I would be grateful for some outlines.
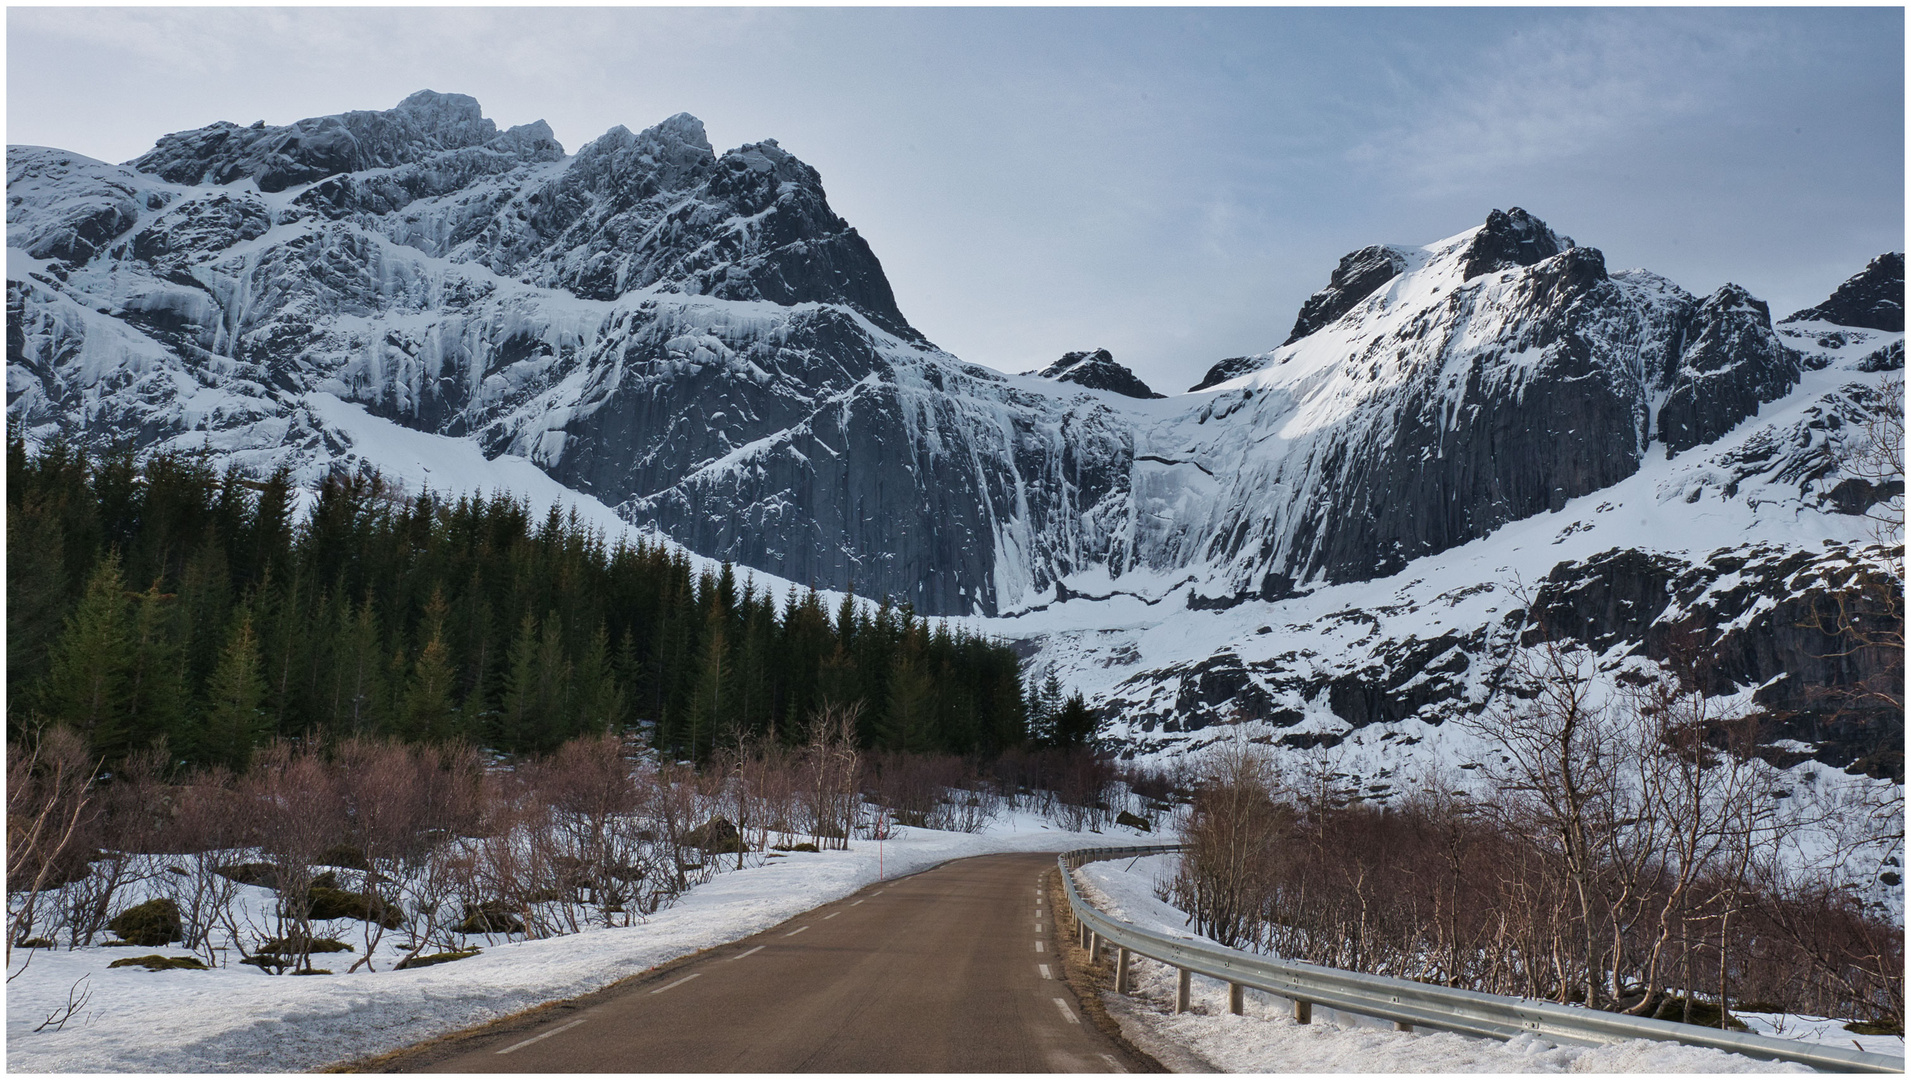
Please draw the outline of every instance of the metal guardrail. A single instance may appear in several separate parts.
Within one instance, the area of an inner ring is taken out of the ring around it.
[[[1309,1015],[1313,1004],[1415,1027],[1424,1027],[1504,1040],[1528,1033],[1559,1041],[1595,1045],[1638,1039],[1669,1041],[1765,1059],[1798,1062],[1823,1071],[1904,1073],[1907,1065],[1902,1057],[1677,1023],[1347,971],[1295,961],[1287,961],[1151,932],[1113,919],[1082,900],[1071,871],[1090,861],[1179,852],[1181,844],[1080,849],[1062,854],[1059,860],[1070,909],[1087,932],[1121,949],[1179,968],[1184,982],[1190,972],[1294,1000],[1298,1018]]]

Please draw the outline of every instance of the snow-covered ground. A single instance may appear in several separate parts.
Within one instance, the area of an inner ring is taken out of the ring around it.
[[[887,878],[913,873],[954,858],[1013,851],[1053,851],[1110,843],[1110,836],[1060,831],[1035,814],[1009,811],[979,835],[906,828],[882,844],[859,840],[847,852],[795,853],[717,876],[635,927],[586,931],[544,940],[487,945],[477,957],[420,969],[393,972],[389,949],[380,949],[379,972],[342,974],[361,953],[317,955],[313,963],[342,973],[307,977],[273,976],[236,963],[213,971],[108,969],[111,960],[154,953],[185,956],[181,948],[89,948],[71,951],[15,951],[6,991],[6,1067],[9,1072],[277,1072],[305,1070],[390,1050],[595,989],[685,955],[745,937],[877,881],[879,860]],[[92,999],[61,1031],[33,1032],[48,1014],[66,1005],[70,988],[84,976]],[[360,924],[341,920],[326,931],[350,943]]]
[[[1756,1060],[1709,1049],[1641,1040],[1598,1047],[1560,1046],[1530,1035],[1503,1042],[1440,1032],[1399,1033],[1386,1022],[1316,1007],[1311,1025],[1295,1024],[1288,1000],[1249,990],[1242,1017],[1228,1014],[1226,983],[1195,975],[1190,1013],[1172,1014],[1176,975],[1170,966],[1138,958],[1134,969],[1137,991],[1129,995],[1104,994],[1110,1009],[1140,1046],[1168,1042],[1185,1048],[1216,1069],[1229,1072],[1703,1072],[1810,1072],[1806,1066]],[[1090,863],[1076,876],[1086,898],[1109,914],[1151,931],[1193,938],[1184,913],[1155,897],[1156,883],[1173,875],[1175,856],[1155,856],[1133,860]],[[1905,1048],[1899,1037],[1853,1036],[1834,1020],[1754,1014],[1745,1018],[1757,1032],[1841,1045],[1855,1039],[1866,1051],[1902,1056]]]

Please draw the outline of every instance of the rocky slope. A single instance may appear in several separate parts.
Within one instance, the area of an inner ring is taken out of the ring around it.
[[[1840,448],[1880,406],[1879,384],[1902,366],[1902,256],[1883,256],[1822,304],[1774,327],[1765,304],[1733,284],[1700,298],[1645,270],[1609,272],[1602,257],[1517,207],[1433,245],[1364,247],[1341,260],[1278,349],[1218,363],[1194,393],[1162,399],[1103,351],[1070,355],[1042,373],[1009,377],[943,353],[908,324],[869,245],[829,207],[819,175],[770,139],[718,154],[687,114],[635,133],[620,127],[568,155],[541,122],[499,130],[469,97],[420,91],[395,107],[271,126],[222,123],[170,136],[121,167],[38,146],[8,149],[8,418],[26,436],[190,449],[301,473],[392,463],[370,420],[462,442],[497,464],[523,463],[698,552],[794,580],[908,601],[921,613],[978,616],[1100,702],[1128,751],[1183,747],[1220,718],[1248,718],[1292,748],[1406,734],[1480,707],[1491,689],[1512,576],[1565,595],[1626,595],[1631,607],[1573,612],[1579,632],[1649,657],[1681,619],[1720,624],[1718,687],[1753,687],[1810,752],[1849,763],[1875,741],[1797,689],[1865,678],[1863,659],[1827,670],[1786,621],[1810,574],[1859,557],[1865,514],[1892,490],[1841,465]]]

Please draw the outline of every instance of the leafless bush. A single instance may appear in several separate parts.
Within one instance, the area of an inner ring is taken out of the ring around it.
[[[91,784],[95,764],[82,739],[62,727],[46,730],[33,745],[8,744],[7,797],[7,921],[6,958],[10,969],[12,949],[19,941],[32,936],[49,936],[54,928],[42,926],[48,890],[88,872],[85,829],[93,813]]]

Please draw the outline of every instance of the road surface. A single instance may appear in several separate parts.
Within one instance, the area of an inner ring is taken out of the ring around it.
[[[385,1063],[385,1068],[441,1072],[1125,1072],[1145,1069],[1086,1019],[1064,980],[1041,878],[1056,864],[1051,854],[1016,854],[969,858],[859,892],[744,940],[528,1018],[439,1043]]]

